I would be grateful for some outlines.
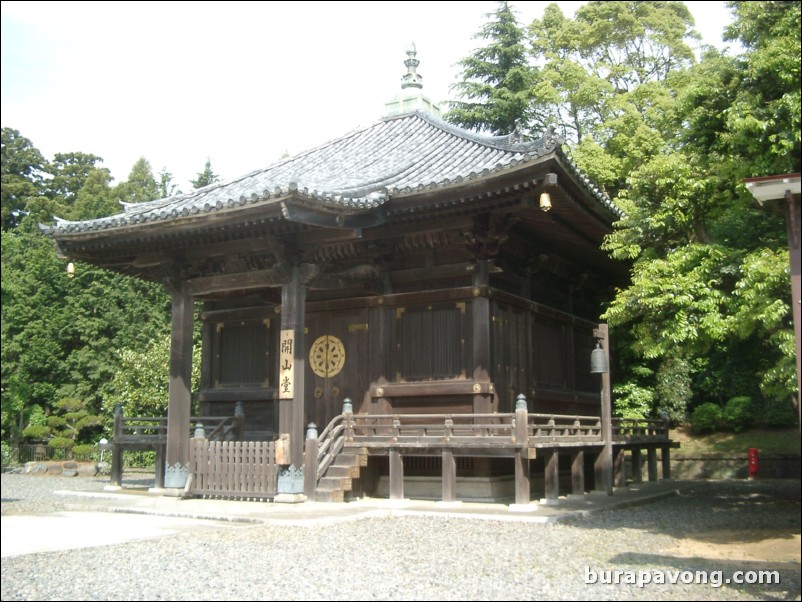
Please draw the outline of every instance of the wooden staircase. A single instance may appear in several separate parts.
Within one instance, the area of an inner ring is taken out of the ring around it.
[[[358,448],[344,447],[338,454],[323,476],[319,480],[315,491],[314,500],[318,502],[343,502],[351,499],[360,491],[358,486],[362,468],[367,466],[368,456],[366,448]]]

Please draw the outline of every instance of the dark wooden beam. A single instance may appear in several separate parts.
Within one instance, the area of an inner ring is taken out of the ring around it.
[[[193,332],[193,300],[184,281],[172,293],[172,320],[168,406],[168,413],[165,487],[169,489],[183,489],[188,476],[189,462],[189,438],[191,407],[191,387]]]
[[[230,291],[255,289],[273,286],[279,286],[288,280],[286,276],[279,268],[229,274],[223,274],[193,278],[187,281],[187,289],[191,295],[198,296]]]
[[[349,214],[332,210],[324,210],[306,206],[287,201],[282,204],[282,210],[286,219],[292,222],[318,227],[340,229],[360,230],[375,227],[383,224],[387,218],[383,207],[374,208],[365,213]]]
[[[291,330],[294,334],[293,363],[293,398],[279,400],[279,433],[290,433],[291,463],[297,467],[303,466],[304,456],[304,439],[305,367],[306,360],[305,329],[305,310],[306,288],[303,282],[301,266],[293,266],[291,270],[290,281],[282,285],[281,331]]]

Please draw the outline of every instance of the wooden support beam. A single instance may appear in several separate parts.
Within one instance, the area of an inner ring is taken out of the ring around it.
[[[577,495],[583,495],[585,491],[584,466],[584,450],[579,450],[571,454],[572,460],[571,466],[572,488],[572,494]]]
[[[188,477],[190,416],[191,410],[191,384],[194,306],[185,280],[172,293],[172,319],[167,427],[166,467],[165,488],[183,488]]]
[[[647,453],[648,477],[649,482],[658,481],[657,453],[655,447],[649,447]]]
[[[558,465],[559,455],[557,449],[551,449],[546,452],[545,467],[545,494],[544,496],[547,501],[554,501],[558,499],[559,495],[559,470]]]
[[[516,449],[514,456],[515,468],[515,505],[522,505],[529,504],[531,499],[530,488],[530,465],[526,449]]]
[[[196,296],[227,291],[256,289],[280,285],[286,281],[286,277],[282,271],[276,268],[239,273],[221,274],[194,278],[187,281],[187,287],[189,294]]]
[[[620,448],[614,451],[614,457],[613,461],[614,467],[614,485],[617,487],[626,487],[625,454],[625,448]]]
[[[631,452],[632,469],[633,483],[643,483],[643,460],[642,453],[640,448],[633,448]]]
[[[472,376],[475,383],[490,382],[491,346],[490,330],[491,326],[490,311],[490,299],[486,296],[475,296],[472,303],[473,363],[473,372]],[[475,413],[488,413],[498,409],[497,403],[495,409],[493,401],[494,396],[485,394],[475,394],[473,398],[473,409]],[[489,284],[489,260],[477,260],[477,270],[474,276],[474,291]]]
[[[404,470],[402,457],[397,448],[391,448],[389,454],[389,469],[390,491],[390,499],[395,500],[400,500],[404,498]]]
[[[596,459],[595,468],[595,490],[604,491],[611,496],[613,492],[613,465],[611,395],[610,370],[601,374],[602,384],[600,398],[600,412],[602,435],[604,446]],[[608,325],[603,323],[594,329],[593,336],[601,341],[606,357],[606,365],[610,366],[609,353],[609,332]]]
[[[450,449],[444,448],[442,452],[442,501],[449,502],[456,501],[456,464],[453,453]]]
[[[292,366],[289,372],[292,383],[292,399],[282,399],[280,392],[279,411],[279,432],[290,434],[290,461],[296,467],[302,466],[304,461],[304,421],[306,348],[305,339],[305,311],[306,289],[302,279],[301,267],[292,266],[290,281],[282,285],[282,297],[281,328],[283,332],[289,331],[293,332]],[[282,373],[281,366],[278,372]],[[279,388],[281,392],[281,382]]]
[[[670,446],[666,445],[661,448],[662,475],[662,480],[670,480],[671,478]]]

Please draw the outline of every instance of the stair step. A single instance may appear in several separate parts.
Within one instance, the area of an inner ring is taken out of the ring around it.
[[[327,475],[318,480],[317,491],[331,491],[335,490],[344,491],[350,491],[352,487],[352,478],[329,476]]]
[[[355,452],[347,449],[340,452],[334,462],[335,465],[341,465],[358,466],[362,467],[367,466],[368,456],[366,453]]]
[[[326,476],[354,479],[360,477],[360,467],[357,465],[349,466],[339,465],[335,462],[326,472]]]
[[[344,502],[344,492],[340,490],[323,490],[323,492],[319,489],[315,491],[314,501],[318,502],[331,503],[339,503]]]

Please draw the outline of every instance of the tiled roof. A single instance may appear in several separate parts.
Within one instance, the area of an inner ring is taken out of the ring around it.
[[[230,181],[217,183],[185,194],[145,203],[125,204],[123,213],[98,219],[76,222],[57,219],[55,225],[43,228],[51,237],[141,226],[150,223],[167,222],[261,204],[267,206],[289,197],[304,199],[310,204],[355,214],[365,212],[384,204],[393,198],[484,177],[532,162],[556,150],[562,158],[568,159],[560,149],[562,139],[551,130],[539,139],[531,142],[520,142],[513,136],[485,136],[463,130],[430,115],[416,112],[385,119],[298,155]],[[608,198],[592,186],[568,160],[570,167],[602,204],[616,212]]]

